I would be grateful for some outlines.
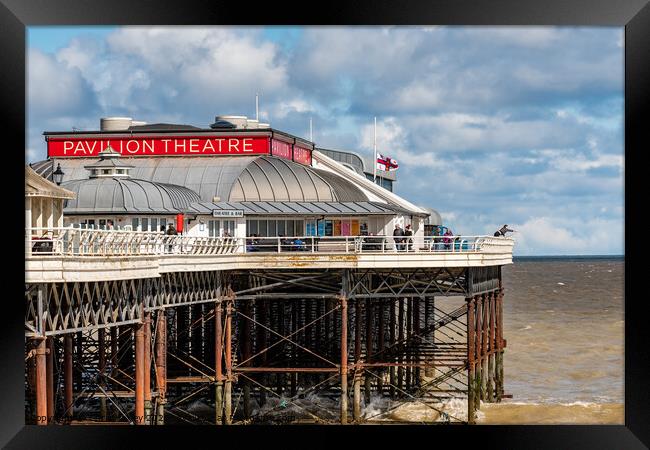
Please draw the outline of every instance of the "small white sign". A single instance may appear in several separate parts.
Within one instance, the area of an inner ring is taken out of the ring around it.
[[[213,217],[244,217],[244,211],[242,210],[213,210],[212,215],[213,213]]]

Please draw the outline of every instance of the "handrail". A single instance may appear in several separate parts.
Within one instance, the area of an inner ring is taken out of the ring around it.
[[[504,247],[512,248],[514,241],[510,238],[487,236],[306,236],[284,237],[215,237],[180,235],[168,235],[161,231],[156,232],[86,229],[68,227],[40,228],[26,228],[26,255],[35,256],[57,255],[62,256],[122,256],[217,255],[296,252],[294,253],[329,253],[344,254],[377,253],[447,253],[498,252],[508,251]]]

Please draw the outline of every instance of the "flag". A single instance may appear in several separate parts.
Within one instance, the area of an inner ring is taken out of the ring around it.
[[[388,171],[397,169],[398,165],[397,161],[389,157],[384,156],[380,154],[378,154],[376,162],[376,168],[379,170]]]

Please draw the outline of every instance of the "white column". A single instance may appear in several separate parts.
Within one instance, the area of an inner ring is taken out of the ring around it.
[[[62,199],[56,199],[54,202],[54,208],[55,214],[54,221],[55,227],[63,227],[63,204],[64,200]]]
[[[46,206],[45,211],[45,215],[44,220],[46,224],[45,226],[50,229],[54,227],[54,203],[56,199],[52,198],[45,198],[44,202]]]
[[[32,197],[32,226],[38,228],[43,227],[43,221],[42,200],[40,197]],[[40,231],[37,231],[36,234],[40,234]]]
[[[32,226],[32,218],[31,201],[31,197],[25,197],[25,228],[31,228]]]

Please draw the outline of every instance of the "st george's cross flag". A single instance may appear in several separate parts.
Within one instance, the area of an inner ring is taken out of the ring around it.
[[[377,154],[376,166],[377,170],[389,171],[398,169],[398,165],[397,161],[389,157],[384,156],[380,154]]]

